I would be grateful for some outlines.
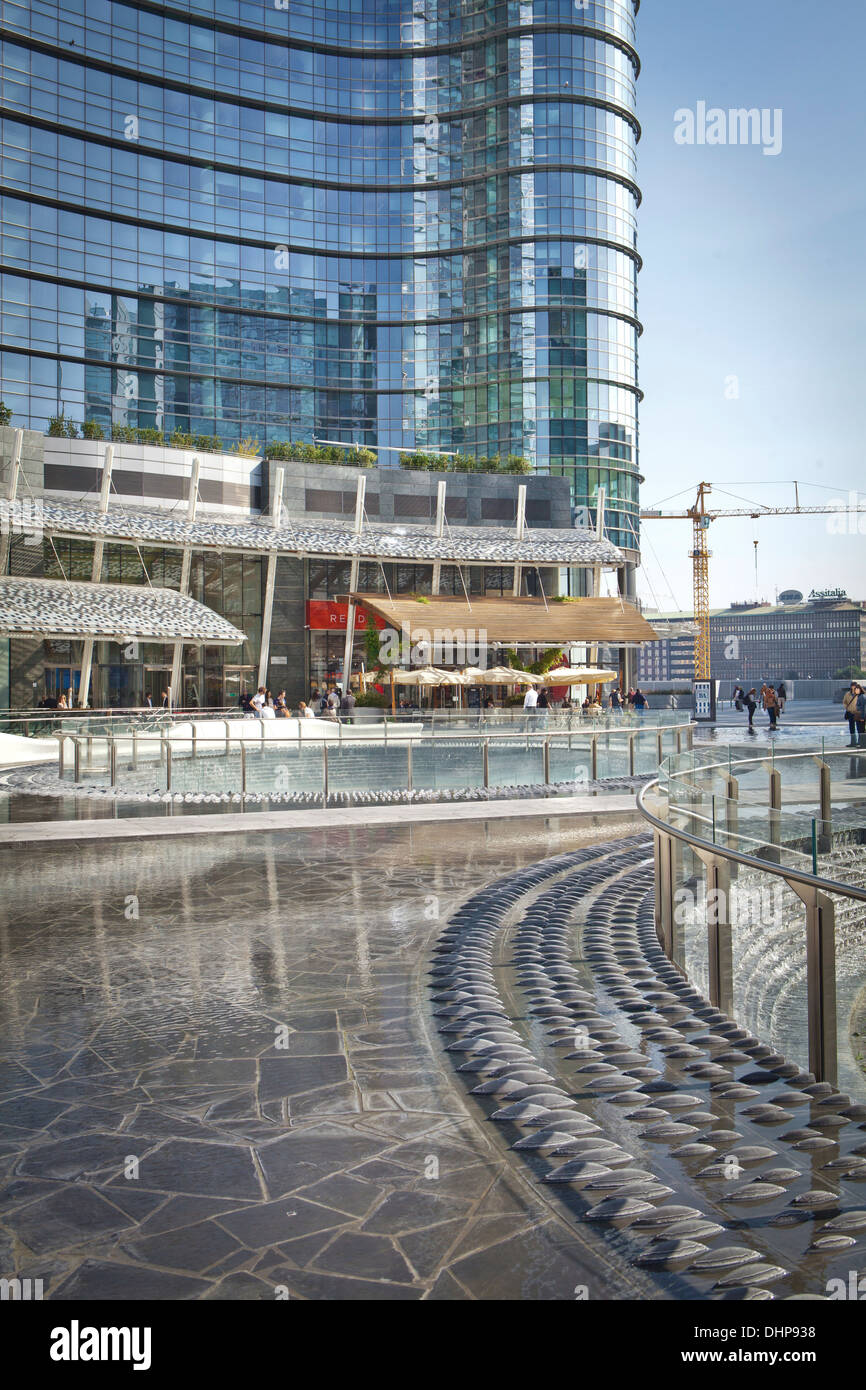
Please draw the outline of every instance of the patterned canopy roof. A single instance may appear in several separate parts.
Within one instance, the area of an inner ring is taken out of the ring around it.
[[[181,640],[233,646],[245,642],[245,634],[203,604],[169,589],[131,584],[119,585],[0,575],[0,635],[66,638],[92,637],[104,640],[126,640],[135,638],[163,641]]]
[[[353,558],[500,565],[623,565],[625,557],[607,540],[598,541],[592,532],[583,528],[557,529],[527,528],[521,541],[510,528],[490,526],[454,526],[438,538],[432,525],[385,523],[367,523],[359,535],[347,523],[284,518],[281,527],[274,530],[266,517],[248,521],[204,520],[188,521],[162,511],[130,511],[114,505],[104,514],[88,504],[59,502],[42,498],[42,524],[47,535],[95,538],[141,544],[241,552],[276,552],[287,555]]]

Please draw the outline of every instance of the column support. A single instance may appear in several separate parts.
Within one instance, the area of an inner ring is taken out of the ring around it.
[[[182,693],[180,689],[183,646],[182,640],[176,640],[173,645],[173,656],[169,692],[170,710],[182,704]],[[198,500],[198,488],[200,468],[200,459],[195,455],[192,460],[187,507],[187,521],[191,523],[195,520]],[[191,547],[184,547],[182,554],[182,562],[181,579],[179,593],[184,594],[188,593],[191,562]]]
[[[270,642],[277,561],[278,557],[276,550],[271,550],[268,556],[263,611],[261,643],[257,685],[261,686],[267,684]],[[271,525],[273,530],[278,530],[281,522],[284,475],[285,469],[279,466],[274,473],[274,494],[271,504]]]
[[[447,487],[446,480],[442,479],[437,483],[437,502],[435,532],[437,538],[441,539],[444,534],[446,498],[446,491]],[[441,570],[441,561],[436,560],[433,564],[432,569],[431,593],[434,597],[440,593]]]
[[[527,487],[521,483],[518,487],[518,495],[516,525],[516,538],[519,543],[523,540],[525,529],[526,503]],[[513,571],[513,584],[512,597],[519,597],[522,580],[522,566],[519,562],[514,564]]]
[[[88,708],[91,681],[94,640],[91,636],[84,639],[80,672],[78,704],[82,708]],[[98,514],[105,515],[108,510],[114,458],[114,444],[108,443],[105,448]],[[94,543],[91,573],[91,582],[97,583],[101,581],[104,553],[104,540],[97,538]]]
[[[351,563],[343,667],[343,695],[349,692],[352,664],[356,605],[352,599],[357,589],[359,573],[359,558],[356,554]],[[363,475],[358,478],[356,497],[355,517],[353,530],[355,535],[360,536],[363,526],[366,479]]]
[[[9,504],[14,503],[16,498],[23,446],[23,429],[16,429],[10,463],[10,471],[6,491],[6,499]],[[10,505],[6,528],[0,528],[0,575],[6,574],[11,543],[12,523],[12,509]]]

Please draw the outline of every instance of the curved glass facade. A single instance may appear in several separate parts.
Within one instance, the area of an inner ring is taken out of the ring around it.
[[[2,61],[2,394],[18,422],[42,428],[55,412],[100,423],[217,435],[225,442],[320,438],[396,448],[530,455],[538,470],[572,477],[575,504],[593,507],[597,486],[606,486],[612,540],[635,550],[637,526],[636,146],[634,0],[342,0],[342,4],[221,0],[164,7],[96,0],[30,5],[5,3]]]

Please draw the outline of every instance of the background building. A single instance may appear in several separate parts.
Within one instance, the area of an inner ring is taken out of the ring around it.
[[[635,0],[487,0],[338,0],[328,3],[190,5],[189,18],[156,5],[71,0],[59,8],[6,4],[3,41],[2,393],[18,424],[41,429],[57,414],[115,429],[216,436],[226,449],[239,440],[333,439],[378,447],[528,455],[539,473],[566,477],[573,507],[594,509],[598,487],[606,488],[609,538],[636,559],[638,525],[636,247]],[[632,571],[624,569],[621,584],[633,593]]]
[[[722,680],[723,696],[737,679],[759,687],[763,680],[833,680],[838,672],[850,666],[866,668],[866,606],[833,590],[805,598],[797,591],[789,591],[796,601],[777,604],[733,604],[725,609],[712,610],[710,619],[711,677]],[[638,679],[648,681],[658,680],[691,681],[693,674],[693,637],[686,635],[665,637],[642,647],[637,656]],[[687,622],[691,614],[657,614],[647,611],[646,615],[660,634],[667,624]]]

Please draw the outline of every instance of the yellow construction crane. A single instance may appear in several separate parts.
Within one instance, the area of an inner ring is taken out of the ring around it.
[[[757,504],[741,509],[717,509],[707,507],[707,498],[713,489],[711,484],[702,481],[698,486],[695,503],[684,511],[641,510],[641,520],[655,520],[686,519],[692,521],[693,535],[692,549],[689,553],[693,567],[694,617],[697,628],[694,640],[694,676],[696,680],[710,680],[709,579],[709,561],[711,553],[707,545],[707,534],[711,522],[721,518],[747,518],[756,519],[769,516],[816,515],[836,514],[839,510],[839,505],[800,506],[798,482],[794,483],[796,505],[787,507],[770,507]],[[850,504],[850,498],[846,510],[854,512],[866,512],[866,505]]]

